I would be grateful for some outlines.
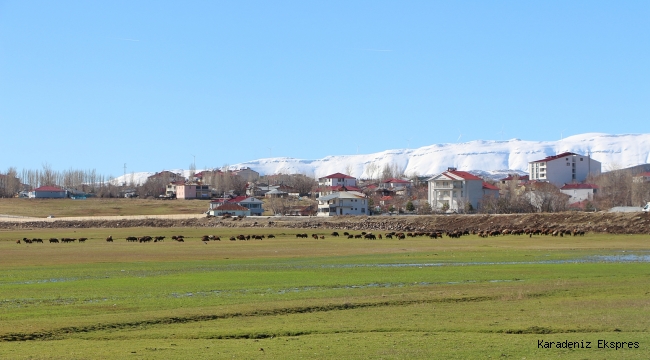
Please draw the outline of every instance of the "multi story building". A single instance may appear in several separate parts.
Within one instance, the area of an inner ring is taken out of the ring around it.
[[[455,168],[448,168],[448,170],[442,173],[432,177],[428,181],[428,196],[431,207],[435,210],[447,209],[452,211],[461,212],[465,211],[469,206],[474,209],[478,209],[480,205],[480,201],[486,196],[499,197],[499,188],[495,186],[485,182],[480,178],[474,175],[464,171],[459,171]]]
[[[565,152],[557,155],[547,157],[543,159],[528,163],[528,170],[531,181],[541,181],[548,182],[558,187],[571,183],[580,183],[585,181],[590,174],[597,175],[601,173],[601,163],[588,156],[581,155],[569,152]]]

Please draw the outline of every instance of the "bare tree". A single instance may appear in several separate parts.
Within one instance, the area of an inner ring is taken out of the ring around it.
[[[371,162],[365,166],[364,172],[365,172],[371,182],[375,181],[379,168],[377,164],[373,162]]]

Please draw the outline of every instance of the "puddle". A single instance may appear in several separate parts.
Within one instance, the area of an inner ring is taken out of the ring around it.
[[[340,285],[327,287],[327,286],[320,287],[316,286],[296,287],[284,289],[253,289],[231,290],[217,290],[181,293],[173,293],[169,294],[170,297],[179,298],[217,296],[231,296],[235,294],[247,294],[272,295],[282,295],[292,293],[319,291],[342,290],[376,288],[399,288],[409,286],[453,285],[458,284],[463,284],[483,282],[490,282],[494,283],[501,282],[519,282],[525,280],[517,279],[494,279],[492,280],[484,280],[480,281],[474,280],[439,282],[388,283],[374,283],[354,285]]]

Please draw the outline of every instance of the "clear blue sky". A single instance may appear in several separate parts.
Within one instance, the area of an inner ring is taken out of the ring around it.
[[[40,169],[45,162],[55,170],[94,169],[105,175],[120,176],[126,162],[127,172],[187,168],[196,159],[196,168],[215,167],[261,158],[282,156],[311,159],[334,155],[362,153],[468,140],[554,140],[577,133],[602,132],[615,134],[648,132],[650,109],[650,1],[173,1],[111,1],[0,1],[0,173],[10,167]]]

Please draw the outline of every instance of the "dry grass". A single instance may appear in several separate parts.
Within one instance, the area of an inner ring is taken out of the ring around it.
[[[113,199],[91,198],[84,200],[60,199],[0,199],[0,215],[36,217],[44,218],[50,215],[57,217],[100,216],[157,215],[180,214],[199,214],[205,212],[209,206],[207,201],[195,200],[155,200],[111,198]]]

